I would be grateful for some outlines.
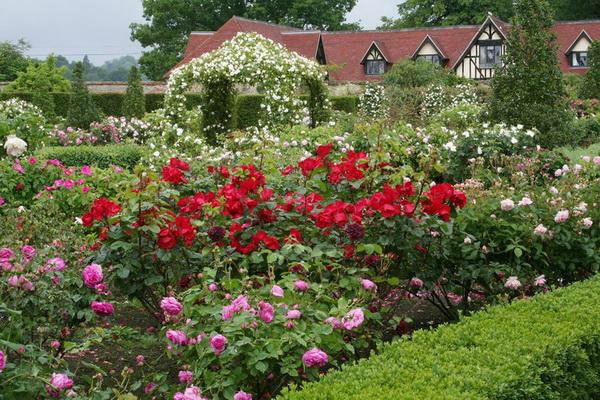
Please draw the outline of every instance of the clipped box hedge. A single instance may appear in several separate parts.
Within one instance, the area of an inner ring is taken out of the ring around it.
[[[78,166],[89,165],[104,168],[115,165],[130,169],[136,166],[145,153],[144,147],[132,144],[113,145],[93,146],[87,145],[62,147],[62,146],[45,147],[36,152],[37,157],[44,160],[59,159],[65,166]]]
[[[384,346],[381,353],[326,375],[318,382],[306,384],[303,390],[287,390],[277,398],[283,400],[308,400],[359,399],[363,400],[438,399],[450,400],[521,399],[531,400],[552,399],[571,400],[600,399],[600,275],[589,280],[527,300],[518,301],[508,306],[497,306],[469,317],[457,324],[443,326],[434,331],[416,332],[412,339],[404,339]]]

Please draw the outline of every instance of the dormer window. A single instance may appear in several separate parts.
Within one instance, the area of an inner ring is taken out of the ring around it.
[[[481,44],[479,47],[479,67],[482,68],[490,69],[502,64],[502,44],[498,42],[499,43],[491,43]]]
[[[379,48],[376,43],[373,43],[363,59],[364,70],[366,75],[373,76],[378,76],[382,75],[386,72],[387,60]]]
[[[442,59],[440,55],[436,54],[434,55],[420,55],[415,59],[420,60],[427,61],[437,65],[441,65],[442,63]]]
[[[569,63],[570,67],[575,68],[588,68],[588,49],[592,42],[592,39],[584,29],[579,35],[573,42],[565,53]]]
[[[576,52],[572,52],[569,57],[571,67],[588,67],[588,65],[587,52],[582,51],[578,51]]]

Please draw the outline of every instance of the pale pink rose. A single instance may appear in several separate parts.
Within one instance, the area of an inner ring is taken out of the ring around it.
[[[548,229],[542,224],[538,224],[534,229],[534,234],[540,236],[544,236],[548,231]]]
[[[51,271],[63,271],[65,268],[65,263],[63,259],[59,257],[55,257],[57,258],[52,258],[48,260],[47,259],[46,265],[49,269]]]
[[[201,396],[201,392],[199,388],[195,386],[190,386],[183,392],[185,393],[178,392],[174,395],[173,400],[207,400],[206,398]]]
[[[161,309],[167,314],[172,316],[176,316],[182,312],[183,308],[182,304],[177,301],[178,300],[173,297],[166,297],[161,300],[160,305]]]
[[[514,209],[515,205],[513,200],[509,199],[505,199],[500,202],[500,206],[503,211],[510,211],[510,210]]]
[[[218,287],[216,283],[210,283],[208,286],[209,291],[214,292],[218,290]]]
[[[587,229],[591,228],[593,224],[593,220],[591,218],[587,217],[582,220],[582,223],[586,229]]]
[[[51,341],[50,346],[55,349],[58,349],[60,346],[60,342],[56,340],[52,340],[54,341]]]
[[[361,279],[360,282],[363,289],[369,291],[377,291],[377,285],[372,281],[368,279]]]
[[[191,384],[193,381],[193,373],[190,371],[184,370],[182,370],[178,372],[178,376],[180,383],[187,385]]]
[[[143,366],[145,361],[145,357],[142,355],[137,355],[136,358],[136,364],[139,366]]]
[[[569,211],[567,210],[562,210],[558,212],[555,217],[554,220],[556,223],[562,223],[568,220],[569,216]]]
[[[283,289],[279,286],[277,285],[273,285],[273,286],[271,289],[271,295],[275,297],[284,297],[284,293]]]
[[[357,308],[351,310],[346,314],[342,320],[343,327],[347,330],[351,330],[360,326],[361,326],[364,321],[364,314],[362,308]]]
[[[185,345],[188,343],[188,339],[185,333],[181,331],[177,330],[167,330],[166,335],[167,339],[171,341],[173,344],[178,345]]]
[[[209,343],[211,347],[217,356],[224,351],[226,347],[228,342],[225,336],[218,334],[211,337]]]
[[[294,283],[294,288],[298,291],[303,292],[307,291],[310,287],[309,283],[306,282],[302,280],[296,280]]]
[[[69,378],[66,374],[61,373],[57,374],[58,373],[53,373],[50,380],[48,385],[46,385],[46,390],[48,394],[52,397],[60,397],[63,392],[72,388],[74,383],[73,380]]]
[[[514,276],[510,276],[506,281],[504,285],[506,289],[516,290],[520,289],[522,286],[521,282],[519,281],[518,277]]]
[[[339,329],[343,327],[343,326],[342,322],[335,317],[331,316],[324,321],[324,323],[330,325],[335,329]]]
[[[98,284],[102,282],[103,278],[103,274],[102,267],[97,264],[90,264],[83,269],[82,273],[84,284],[90,288],[94,288]]]
[[[424,282],[420,279],[416,277],[414,277],[409,281],[409,285],[414,288],[420,288],[423,286]]]
[[[546,280],[545,275],[541,275],[536,278],[535,277],[534,284],[536,286],[542,286],[546,285]]]
[[[524,197],[519,201],[518,205],[521,206],[528,206],[533,204],[533,201],[528,197]]]
[[[302,362],[309,368],[316,367],[321,367],[325,366],[328,362],[328,355],[320,349],[316,348],[312,348],[303,354],[302,358]]]
[[[303,313],[299,310],[292,309],[287,312],[287,318],[290,319],[297,319],[301,318],[302,314]]]

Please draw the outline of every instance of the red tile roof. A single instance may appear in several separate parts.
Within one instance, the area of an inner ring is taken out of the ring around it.
[[[446,58],[448,67],[454,67],[477,35],[483,25],[421,28],[381,31],[358,31],[336,32],[303,31],[296,28],[251,20],[234,16],[215,32],[193,32],[190,36],[183,60],[176,67],[188,62],[204,53],[217,49],[224,42],[231,39],[239,32],[256,32],[272,40],[285,45],[288,49],[308,58],[316,58],[319,40],[322,40],[327,64],[340,67],[330,73],[330,79],[344,81],[360,81],[381,79],[378,77],[365,75],[364,66],[360,63],[374,41],[384,54],[386,59],[393,63],[412,57],[428,35]],[[582,72],[586,69],[570,67],[565,53],[584,30],[593,40],[600,40],[600,21],[586,21],[582,22],[558,22],[552,29],[557,35],[561,68],[564,72]],[[506,35],[510,29],[509,24],[490,15],[489,19]]]
[[[583,74],[588,70],[585,68],[574,68],[570,66],[566,53],[572,46],[584,30],[589,35],[592,40],[600,40],[600,20],[595,20],[593,21],[559,22],[558,21],[552,29],[552,31],[556,34],[558,46],[559,47],[558,54],[560,65],[563,72]]]

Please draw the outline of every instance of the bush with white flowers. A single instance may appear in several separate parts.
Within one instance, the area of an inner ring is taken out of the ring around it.
[[[315,117],[324,118],[320,109],[327,107],[324,84],[325,72],[319,64],[286,49],[282,46],[256,33],[239,33],[231,40],[226,42],[217,50],[204,54],[174,71],[169,78],[165,101],[167,115],[177,122],[185,113],[185,92],[197,84],[202,85],[203,100],[201,108],[203,116],[203,130],[209,141],[214,142],[218,135],[228,131],[230,127],[236,84],[257,87],[265,96],[261,106],[262,114],[259,119],[259,126],[266,127],[301,123],[303,117],[302,110],[308,106],[314,121]],[[309,88],[310,98],[308,102],[297,97],[297,93],[305,85]]]
[[[384,86],[377,83],[368,83],[363,94],[359,98],[359,110],[362,115],[368,118],[377,119],[383,119],[387,118],[389,111],[389,106],[386,98]]]
[[[15,135],[27,141],[30,147],[36,148],[39,141],[45,137],[45,128],[46,120],[41,110],[34,105],[25,101],[15,98],[4,101],[0,101],[0,143],[4,143],[9,135]]]

